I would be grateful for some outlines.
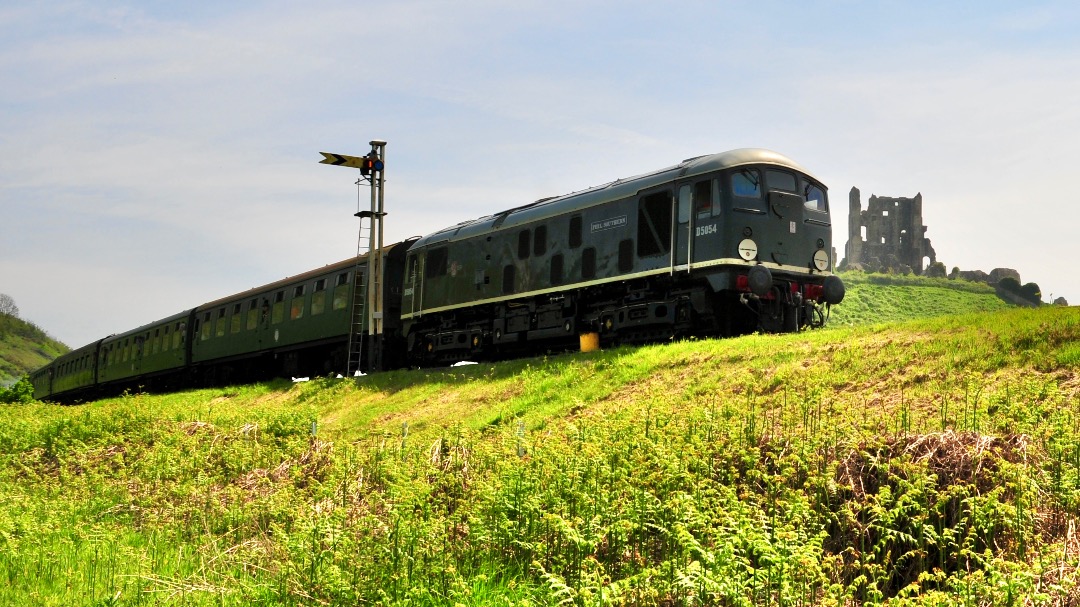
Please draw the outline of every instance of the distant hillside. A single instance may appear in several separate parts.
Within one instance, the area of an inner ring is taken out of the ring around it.
[[[36,325],[8,314],[0,314],[0,385],[8,385],[17,381],[20,377],[52,360],[69,350],[68,346],[50,337]]]
[[[1005,310],[1015,307],[1000,298],[993,287],[984,283],[957,279],[935,278],[853,272],[844,272],[839,274],[846,286],[846,296],[842,303],[832,308],[829,326],[850,326],[900,321],[949,315]]]

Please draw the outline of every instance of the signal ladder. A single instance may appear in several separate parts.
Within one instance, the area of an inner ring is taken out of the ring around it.
[[[352,297],[350,327],[348,335],[346,377],[353,377],[357,372],[362,370],[365,337],[368,327],[367,308],[369,296],[368,289],[368,277],[373,269],[372,241],[375,224],[373,214],[369,211],[360,211],[355,214],[361,221],[358,238],[357,253],[353,274],[354,287]],[[369,221],[365,236],[364,221],[366,217]]]

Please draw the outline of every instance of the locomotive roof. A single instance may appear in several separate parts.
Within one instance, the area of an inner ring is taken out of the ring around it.
[[[644,174],[621,179],[573,193],[542,199],[532,203],[476,219],[463,222],[423,237],[414,244],[415,248],[451,240],[456,240],[556,216],[623,198],[634,196],[640,191],[679,179],[730,168],[748,165],[774,165],[792,169],[810,177],[820,183],[816,177],[800,165],[784,155],[770,150],[758,148],[743,148],[720,153],[700,156],[685,160],[678,164]]]

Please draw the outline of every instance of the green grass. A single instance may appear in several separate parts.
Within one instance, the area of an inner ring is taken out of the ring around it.
[[[321,379],[298,385],[283,382],[155,396],[131,395],[68,408],[37,403],[7,406],[0,430],[0,604],[57,605],[855,605],[1075,605],[1080,545],[1075,532],[1080,491],[1080,309],[1012,310],[978,283],[848,274],[848,296],[826,330],[794,335],[694,341],[427,371],[400,371],[350,380]]]
[[[968,314],[789,335],[696,341],[428,371],[400,371],[352,380],[327,379],[110,399],[75,407],[11,405],[0,431],[0,604],[69,605],[602,605],[812,605],[1067,604],[1076,601],[1080,544],[1075,533],[1080,485],[1080,409],[1076,343],[1080,343],[1080,310],[1070,307]]]
[[[840,274],[846,286],[846,295],[844,301],[832,310],[830,324],[836,326],[854,326],[872,323],[904,321],[919,318],[974,312],[986,312],[1003,310],[1013,307],[996,296],[994,288],[986,284],[962,280],[936,279],[913,276],[870,274],[859,272],[846,272]]]

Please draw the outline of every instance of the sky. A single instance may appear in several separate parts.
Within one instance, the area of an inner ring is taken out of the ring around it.
[[[320,152],[364,155],[372,139],[386,140],[386,242],[394,242],[505,209],[676,164],[685,158],[745,147],[775,149],[807,168],[828,185],[833,211],[833,245],[842,254],[847,239],[847,192],[856,185],[866,206],[869,196],[922,197],[926,233],[945,267],[985,271],[1009,266],[1050,296],[1080,303],[1080,272],[1076,268],[1080,202],[1065,177],[1080,175],[1080,8],[1077,2],[652,1],[398,0],[391,2],[91,2],[60,1],[0,4],[0,292],[12,296],[25,317],[73,348],[204,303],[356,255],[358,226],[353,213],[370,200],[356,170],[319,164]]]

